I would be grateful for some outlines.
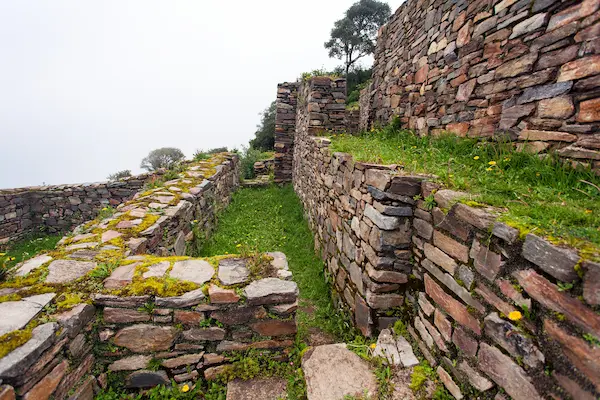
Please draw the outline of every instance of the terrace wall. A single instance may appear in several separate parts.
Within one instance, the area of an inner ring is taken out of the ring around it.
[[[75,184],[4,189],[0,190],[0,243],[19,238],[27,234],[41,230],[49,232],[58,232],[65,231],[83,222],[94,218],[103,207],[118,205],[128,200],[144,186],[145,182],[152,178],[156,174],[142,174],[137,176],[123,179],[119,181],[83,184]]]
[[[294,139],[294,135],[296,126],[296,112],[299,83],[295,82],[291,83],[286,82],[278,85],[276,105],[275,144],[274,181],[278,183],[291,182]]]
[[[436,135],[445,130],[464,136],[479,137],[506,135],[530,151],[539,152],[555,150],[562,156],[600,169],[600,49],[600,3],[596,0],[549,1],[545,0],[407,0],[395,13],[389,22],[379,30],[373,70],[373,90],[364,90],[360,106],[368,105],[361,126],[369,128],[373,122],[388,123],[393,116],[399,116],[404,126],[424,134]]]

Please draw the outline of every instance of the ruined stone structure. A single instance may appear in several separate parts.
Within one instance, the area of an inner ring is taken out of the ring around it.
[[[395,13],[389,22],[380,29],[375,55],[372,90],[364,90],[360,106],[370,104],[369,109],[364,111],[361,124],[363,128],[375,122],[386,123],[394,116],[399,116],[404,126],[422,133],[435,135],[445,130],[464,136],[483,137],[506,134],[532,151],[539,152],[554,149],[562,156],[600,168],[600,96],[600,71],[599,2],[595,0],[550,1],[546,0],[492,0],[460,1],[407,0]]]
[[[208,160],[189,164],[179,178],[166,182],[163,187],[137,193],[131,201],[118,205],[115,215],[83,224],[61,240],[55,250],[37,256],[21,264],[0,291],[0,296],[6,296],[0,304],[0,334],[3,338],[0,349],[0,399],[92,399],[97,385],[107,386],[107,371],[120,377],[128,389],[148,388],[160,384],[193,382],[202,377],[209,380],[227,371],[229,359],[222,353],[253,349],[275,351],[291,347],[296,330],[295,313],[297,306],[298,290],[283,253],[239,256],[228,255],[206,259],[186,257],[186,250],[206,239],[214,226],[216,213],[229,203],[232,193],[239,186],[239,161],[236,155],[219,154]]]
[[[58,232],[65,231],[83,222],[94,218],[100,209],[109,206],[115,206],[128,200],[143,187],[146,182],[156,176],[160,176],[162,172],[141,174],[137,176],[125,178],[119,181],[94,183],[31,187],[0,190],[0,243],[19,238],[27,234],[41,230],[52,232]]]
[[[298,83],[295,82],[291,83],[283,83],[278,85],[277,93],[276,108],[275,143],[275,158],[274,179],[276,183],[290,182],[292,174],[293,146],[294,142],[294,135],[296,124],[296,109],[298,98]]]
[[[459,201],[470,198],[468,194],[445,190],[425,177],[404,174],[401,167],[369,164],[354,161],[350,155],[330,152],[328,139],[314,135],[319,129],[305,129],[309,104],[299,105],[294,151],[294,187],[301,199],[315,237],[316,245],[326,263],[326,273],[338,303],[350,312],[357,327],[367,336],[388,327],[398,320],[404,321],[415,344],[437,370],[439,377],[456,399],[482,392],[492,397],[500,388],[514,399],[538,399],[566,395],[576,399],[594,399],[600,392],[600,351],[591,338],[600,337],[600,265],[576,249],[557,245],[531,233],[522,239],[517,230],[497,221],[501,211],[489,208],[473,208]],[[305,85],[318,92],[323,86]]]

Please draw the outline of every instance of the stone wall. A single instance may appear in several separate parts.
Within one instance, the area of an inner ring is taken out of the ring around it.
[[[190,163],[180,177],[165,183],[163,187],[137,194],[109,217],[84,224],[60,241],[55,250],[37,256],[19,265],[6,282],[0,285],[0,352],[0,399],[32,399],[51,398],[57,399],[92,399],[98,386],[107,387],[107,371],[129,389],[146,388],[171,381],[191,383],[202,377],[210,380],[229,369],[228,353],[255,348],[275,352],[274,357],[285,358],[278,350],[291,347],[296,330],[295,315],[298,293],[284,253],[273,253],[238,256],[232,255],[201,259],[183,256],[187,245],[206,238],[214,226],[216,210],[227,205],[239,181],[239,161],[236,155],[219,154],[206,161]]]
[[[278,183],[290,182],[292,174],[293,147],[294,143],[294,135],[296,123],[296,113],[298,90],[299,82],[278,84],[276,107],[275,140],[274,150],[275,148],[274,180]]]
[[[146,181],[152,178],[155,174],[143,174],[118,181],[97,183],[30,187],[0,190],[0,243],[19,238],[26,234],[42,230],[49,232],[58,232],[65,231],[83,222],[94,218],[100,209],[107,206],[115,206],[124,202],[129,199],[142,188]]]
[[[462,136],[483,137],[506,134],[533,152],[556,150],[562,156],[592,164],[593,168],[600,168],[600,45],[600,3],[596,0],[568,1],[528,0],[407,0],[395,13],[390,21],[379,30],[373,72],[374,86],[368,102],[372,103],[370,122],[377,121],[385,124],[396,114],[405,127],[434,135],[446,130]]]

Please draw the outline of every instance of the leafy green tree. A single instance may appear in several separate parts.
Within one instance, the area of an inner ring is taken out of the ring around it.
[[[149,171],[153,171],[157,170],[161,168],[170,168],[176,163],[184,159],[184,155],[180,149],[174,148],[160,148],[151,151],[142,161],[140,167]]]
[[[357,60],[374,52],[376,41],[377,32],[380,26],[384,24],[389,18],[391,11],[388,4],[375,0],[360,0],[352,5],[345,13],[345,17],[335,22],[331,34],[331,39],[324,44],[325,48],[329,50],[329,56],[333,58],[337,58],[344,61],[346,76]]]
[[[264,151],[274,150],[276,109],[276,103],[274,100],[267,109],[265,109],[261,114],[261,122],[257,126],[257,130],[255,133],[255,138],[250,141],[250,147]]]
[[[123,170],[112,174],[107,177],[108,180],[113,181],[119,180],[123,178],[132,176],[131,170]]]

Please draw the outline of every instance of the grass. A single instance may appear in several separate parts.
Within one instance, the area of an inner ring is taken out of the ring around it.
[[[391,126],[356,136],[336,135],[332,137],[331,151],[351,153],[356,161],[403,165],[405,172],[434,174],[445,187],[471,193],[478,202],[506,209],[501,219],[525,233],[534,231],[556,241],[584,249],[592,256],[600,256],[600,178],[588,169],[574,169],[560,162],[551,154],[544,158],[529,153],[516,151],[511,142],[492,142],[449,135],[438,137],[419,137],[410,132]]]
[[[61,239],[62,235],[53,235],[38,233],[8,244],[6,249],[0,249],[0,282],[2,279],[3,271],[7,271],[9,270],[19,263],[33,257],[42,251],[54,249],[59,240]]]
[[[299,332],[304,335],[309,327],[318,327],[340,340],[352,340],[356,333],[346,319],[336,311],[331,301],[330,288],[324,278],[324,263],[315,254],[313,236],[304,217],[302,207],[291,186],[278,187],[274,185],[266,188],[241,189],[234,194],[231,204],[219,217],[217,230],[201,249],[200,256],[206,257],[225,254],[239,253],[240,245],[260,252],[281,251],[286,254],[290,269],[300,290],[301,306],[315,308],[313,313],[298,311]]]

